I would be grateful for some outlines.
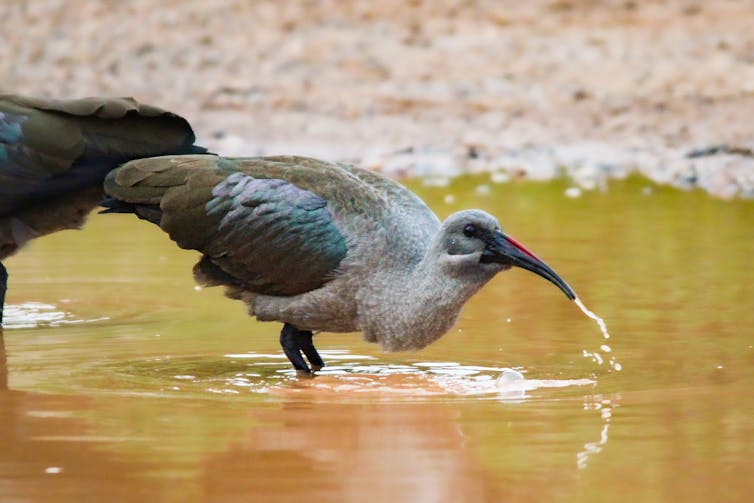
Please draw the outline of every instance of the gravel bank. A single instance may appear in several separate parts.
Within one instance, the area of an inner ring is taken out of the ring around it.
[[[498,181],[510,176],[543,179],[566,175],[583,188],[599,187],[606,179],[639,172],[657,182],[686,188],[699,186],[720,197],[754,197],[754,2],[750,1],[504,1],[349,1],[289,2],[226,0],[147,1],[39,0],[32,2],[11,0],[0,6],[0,84],[2,91],[61,97],[92,95],[131,95],[176,111],[190,119],[205,145],[226,155],[296,153],[332,159],[348,159],[395,176],[419,175],[440,179],[463,172],[492,171]]]

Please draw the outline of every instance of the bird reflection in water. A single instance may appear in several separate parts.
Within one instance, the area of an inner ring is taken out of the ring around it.
[[[332,403],[333,395],[326,393],[321,398],[326,406],[292,400],[275,409],[251,413],[258,426],[247,430],[221,453],[207,456],[203,463],[202,483],[208,495],[228,502],[250,494],[263,494],[270,499],[308,499],[313,495],[327,495],[339,501],[500,501],[494,474],[486,470],[466,444],[466,438],[446,406],[423,403]],[[291,398],[301,396],[293,390]],[[349,396],[353,398],[359,395],[353,391]]]

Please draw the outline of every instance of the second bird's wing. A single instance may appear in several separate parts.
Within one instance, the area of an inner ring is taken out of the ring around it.
[[[0,216],[19,209],[35,200],[54,197],[100,183],[109,170],[130,159],[173,153],[197,153],[205,150],[192,145],[195,138],[190,126],[183,118],[160,109],[139,103],[129,98],[91,98],[72,100],[49,100],[12,95],[0,95]]]

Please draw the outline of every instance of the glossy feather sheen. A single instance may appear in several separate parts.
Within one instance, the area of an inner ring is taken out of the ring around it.
[[[263,320],[287,321],[303,329],[351,331],[360,329],[358,304],[362,295],[370,302],[380,302],[368,292],[391,280],[390,271],[403,271],[421,261],[440,225],[436,216],[417,196],[391,180],[362,169],[306,158],[289,156],[233,159],[207,156],[181,156],[138,160],[128,163],[108,176],[104,185],[108,194],[124,203],[134,205],[136,213],[144,215],[148,208],[159,204],[159,224],[180,247],[198,250],[205,254],[195,269],[197,280],[206,285],[223,284],[230,287],[229,295],[246,301],[252,314]],[[397,303],[401,302],[402,293],[399,288],[395,293]]]
[[[212,189],[212,199],[204,206],[208,216],[222,214],[217,230],[216,239],[203,251],[219,266],[234,277],[241,278],[246,287],[256,292],[274,295],[295,295],[320,287],[338,266],[347,253],[345,239],[334,225],[327,209],[327,201],[284,180],[276,179],[261,179],[235,172]]]
[[[197,280],[207,286],[225,285],[229,296],[245,301],[251,314],[263,321],[283,321],[301,330],[362,331],[367,340],[380,343],[387,350],[423,348],[451,328],[464,302],[504,267],[497,264],[480,264],[483,243],[476,241],[462,258],[447,254],[447,243],[460,236],[466,222],[476,222],[488,229],[500,228],[495,218],[476,209],[457,213],[441,225],[434,213],[415,195],[391,179],[355,167],[298,157],[225,158],[209,156],[167,156],[130,162],[106,176],[105,190],[118,204],[163,228],[180,247],[199,250],[204,255],[194,269]]]
[[[107,172],[128,160],[161,154],[203,152],[201,148],[193,146],[194,135],[188,123],[182,118],[164,110],[139,103],[130,98],[92,98],[73,100],[49,100],[12,95],[0,95],[0,259],[12,253],[29,239],[61,229],[78,227],[102,196],[101,184]]]
[[[197,276],[206,284],[241,285],[250,292],[273,295],[295,295],[319,288],[329,279],[347,253],[346,239],[333,221],[327,200],[286,180],[266,177],[270,174],[264,168],[270,166],[263,160],[236,160],[205,156],[185,156],[146,159],[128,163],[108,177],[105,183],[106,191],[116,199],[136,205],[137,214],[148,205],[159,205],[161,215],[158,224],[182,247],[201,251],[207,258],[198,265]]]

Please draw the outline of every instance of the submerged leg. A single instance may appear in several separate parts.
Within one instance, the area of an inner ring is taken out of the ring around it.
[[[298,337],[299,331],[295,326],[285,323],[280,335],[280,343],[285,354],[299,374],[311,374],[310,370],[305,361],[301,353],[301,347],[299,346]]]
[[[0,264],[0,326],[2,326],[3,314],[5,298],[6,293],[7,289],[7,284],[8,276],[7,271],[1,261]]]
[[[313,344],[312,339],[313,335],[311,331],[303,331],[290,324],[285,323],[280,335],[280,343],[286,355],[296,370],[298,374],[310,375],[312,373],[302,355],[302,351],[311,365],[313,371],[320,370],[325,365]]]
[[[297,340],[299,346],[308,360],[311,366],[313,371],[319,370],[326,365],[325,364],[313,344],[312,338],[314,334],[310,331],[298,331]]]

